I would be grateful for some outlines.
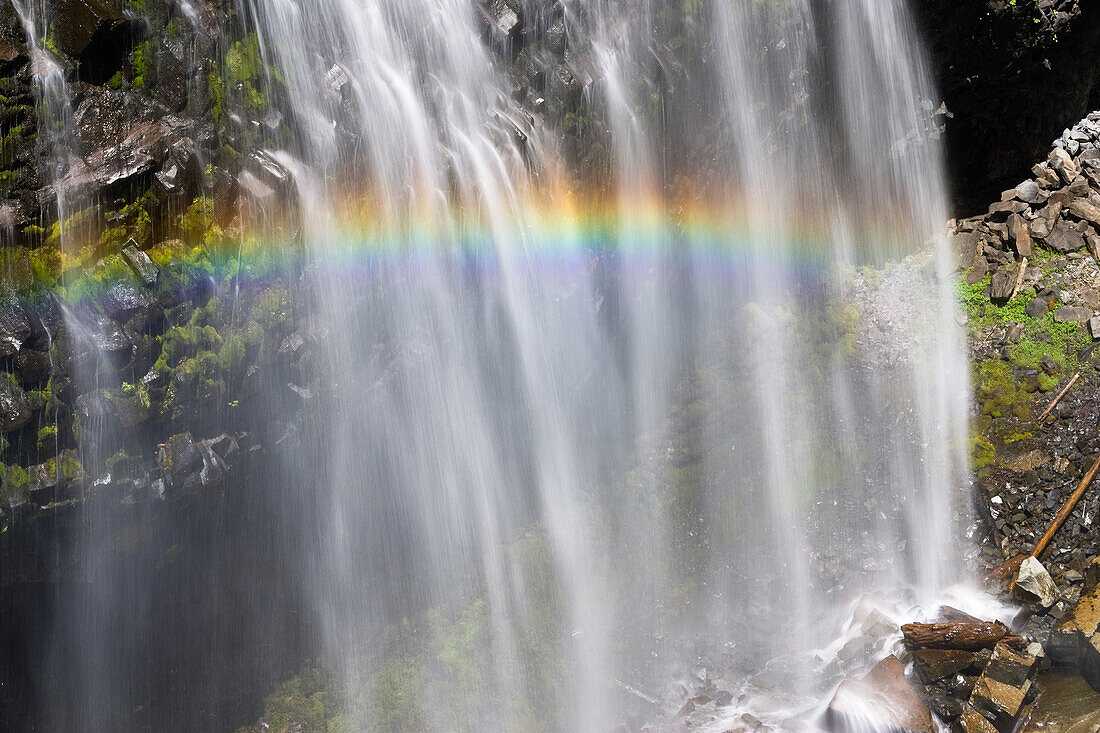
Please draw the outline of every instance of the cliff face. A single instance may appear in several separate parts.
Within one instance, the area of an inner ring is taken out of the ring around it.
[[[960,214],[977,211],[1025,176],[1034,161],[1044,158],[1052,142],[1066,128],[1100,106],[1100,6],[1086,0],[973,0],[963,2],[920,0],[912,3],[943,98],[952,117],[946,121],[946,136],[951,177]]]
[[[51,599],[93,586],[126,599],[162,622],[106,640],[151,650],[143,669],[125,670],[139,690],[103,692],[152,701],[132,722],[156,729],[179,712],[180,696],[160,678],[140,681],[145,671],[173,667],[193,679],[209,678],[217,708],[174,723],[189,731],[240,719],[239,699],[255,699],[297,663],[298,612],[271,615],[282,588],[299,585],[290,562],[300,530],[284,518],[309,515],[306,507],[272,507],[264,488],[274,481],[310,483],[280,461],[318,403],[317,334],[293,304],[302,301],[299,261],[256,258],[254,269],[216,260],[204,246],[223,239],[256,245],[236,215],[242,208],[285,209],[291,203],[289,175],[276,161],[259,151],[264,140],[294,147],[292,125],[267,110],[285,91],[264,60],[241,7],[231,0],[47,0],[48,29],[36,29],[36,45],[51,52],[72,104],[52,111],[35,88],[35,70],[48,61],[28,43],[26,25],[9,2],[0,6],[0,465],[0,647],[0,687],[14,704],[0,706],[0,729],[21,729],[48,701],[33,699],[41,679],[92,679],[114,671],[95,668],[108,653],[78,654],[52,640],[41,619],[58,615]],[[924,0],[913,4],[950,116],[944,123],[958,207],[998,199],[1000,190],[1016,183],[1062,129],[1100,104],[1100,7],[1085,0],[995,2]],[[608,153],[598,110],[588,104],[586,67],[573,56],[560,4],[546,0],[476,1],[486,40],[512,72],[514,101],[533,119],[560,128],[565,156],[596,178],[605,172]],[[268,621],[205,658],[190,640],[215,638],[233,612]],[[696,131],[676,128],[676,103],[668,105],[668,140],[693,151]],[[74,639],[88,636],[109,619],[67,618],[61,628]],[[660,20],[671,49],[693,30],[675,15]],[[666,93],[674,94],[677,60],[669,57]],[[293,238],[293,215],[273,236]],[[282,637],[277,659],[265,640]],[[57,673],[76,657],[86,666]]]

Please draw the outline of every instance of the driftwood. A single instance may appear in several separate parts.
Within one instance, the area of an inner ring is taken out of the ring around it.
[[[988,648],[992,649],[1000,642],[1010,635],[1009,629],[1000,622],[956,622],[937,623],[912,623],[901,626],[905,643],[910,648],[949,649],[975,651]]]
[[[986,575],[987,579],[998,580],[1002,581],[1009,578],[1013,578],[1012,584],[1014,588],[1015,579],[1023,562],[1029,555],[1019,554],[1007,560],[1001,565]]]
[[[1053,410],[1061,400],[1078,380],[1081,376],[1080,371],[1073,376],[1069,382],[1053,399],[1048,405],[1046,409],[1037,417],[1037,422],[1042,422]]]
[[[1080,500],[1100,470],[1100,456],[1098,456],[1086,474],[1073,494],[1069,497],[1055,517],[1051,525],[1037,543],[1031,554],[1032,557],[1039,558]]]

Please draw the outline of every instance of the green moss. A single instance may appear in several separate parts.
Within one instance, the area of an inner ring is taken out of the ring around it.
[[[265,700],[263,716],[258,726],[240,729],[238,733],[326,733],[342,733],[338,723],[334,721],[338,713],[340,699],[332,693],[333,684],[323,673],[315,669],[308,669],[282,685],[278,691]]]
[[[146,79],[150,69],[150,64],[154,59],[151,41],[147,40],[136,44],[131,55],[130,65],[131,67],[131,77],[133,85],[138,88],[143,88],[146,84]]]
[[[228,372],[237,372],[243,366],[246,355],[246,346],[245,341],[240,335],[234,335],[225,339],[218,353],[218,363],[220,368]]]
[[[975,386],[975,394],[980,407],[980,415],[990,419],[1011,416],[1022,422],[1030,417],[1032,399],[1013,372],[1013,368],[1009,363],[999,359],[990,359],[978,365]]]
[[[265,332],[280,332],[288,326],[291,320],[292,312],[292,306],[289,293],[282,285],[277,283],[266,289],[259,295],[251,313],[252,319],[259,324]]]
[[[136,397],[143,408],[147,411],[151,406],[151,401],[147,385],[141,382],[134,384],[124,382],[121,387],[122,394],[132,397]]]
[[[988,468],[993,462],[996,456],[995,447],[984,435],[972,429],[970,437],[970,452],[972,464],[975,471],[981,476],[985,474]]]
[[[400,733],[429,729],[424,703],[425,676],[415,658],[387,658],[370,680],[371,702],[370,714],[371,730]]]
[[[190,245],[212,246],[222,244],[225,239],[225,234],[216,220],[212,202],[205,198],[196,198],[186,211],[177,218],[177,226],[184,241]]]
[[[58,431],[56,425],[47,425],[40,429],[37,436],[37,447],[40,452],[56,451]]]

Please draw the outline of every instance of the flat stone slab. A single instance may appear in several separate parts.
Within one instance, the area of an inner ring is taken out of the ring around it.
[[[823,725],[826,730],[839,733],[871,730],[898,733],[908,731],[915,733],[934,733],[935,729],[930,711],[909,686],[902,663],[893,655],[878,663],[867,675],[860,679],[848,678],[839,687],[823,718]]]
[[[1001,643],[996,646],[985,670],[976,682],[968,704],[1002,731],[1013,729],[1017,718],[1031,689],[1032,682],[1036,669],[1037,657],[1026,652],[1015,651],[1007,644]]]

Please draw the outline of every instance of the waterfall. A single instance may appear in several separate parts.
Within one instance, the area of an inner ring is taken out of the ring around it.
[[[952,266],[939,230],[946,211],[940,157],[928,105],[935,99],[901,2],[689,3],[679,12],[656,3],[570,2],[543,12],[549,24],[559,12],[610,138],[611,195],[570,185],[552,130],[531,122],[509,96],[509,82],[479,37],[478,4],[448,0],[384,2],[253,0],[250,6],[264,60],[286,78],[286,110],[298,147],[270,151],[291,171],[303,213],[302,238],[316,269],[316,306],[328,331],[326,378],[335,395],[315,441],[320,513],[311,596],[331,656],[359,687],[386,664],[385,627],[428,610],[483,602],[486,625],[479,725],[512,729],[549,694],[534,667],[561,664],[555,720],[565,729],[603,729],[623,715],[611,682],[650,686],[646,656],[671,664],[673,636],[772,649],[811,648],[824,608],[846,604],[858,591],[937,593],[959,575],[950,540],[954,489],[965,482],[966,373],[949,285]],[[828,589],[815,580],[814,557],[830,553],[870,559],[844,587]],[[534,656],[530,634],[549,592],[553,604],[550,659]],[[888,262],[889,285],[858,294],[851,281],[857,265]],[[341,221],[339,208],[351,186],[372,202],[361,222]],[[676,11],[691,50],[678,52],[657,30]],[[854,349],[880,350],[881,370],[856,369],[847,360]],[[424,726],[445,729],[455,710],[445,704],[424,713]],[[673,186],[684,178],[701,188],[695,200],[679,200]],[[427,669],[429,690],[455,683],[446,670]],[[670,65],[687,61],[676,88],[662,88]],[[380,240],[390,246],[375,257],[346,257]],[[901,267],[900,258],[931,249],[928,262]],[[527,543],[545,554],[536,568],[519,550]],[[708,158],[689,145],[713,144]]]
[[[294,531],[300,580],[286,606],[303,606],[322,661],[338,679],[350,729],[606,730],[679,703],[673,684],[691,675],[737,687],[779,667],[781,680],[765,706],[749,691],[728,703],[731,717],[751,710],[777,723],[815,708],[844,671],[822,657],[862,593],[908,608],[933,601],[964,574],[955,546],[960,488],[967,484],[968,375],[953,292],[942,153],[932,112],[939,105],[903,0],[759,1],[241,0],[241,20],[254,37],[268,89],[242,179],[259,165],[287,181],[290,214],[266,204],[247,209],[258,232],[287,225],[306,262],[298,295],[324,359],[312,365],[319,386],[267,496]],[[522,14],[526,26],[556,29],[569,50],[542,72],[542,86],[567,89],[580,112],[559,113],[515,84],[517,69],[539,57],[513,29]],[[68,105],[45,52],[35,47],[45,104]],[[104,628],[119,599],[99,590],[89,604]],[[99,687],[84,684],[71,708],[95,710]]]

